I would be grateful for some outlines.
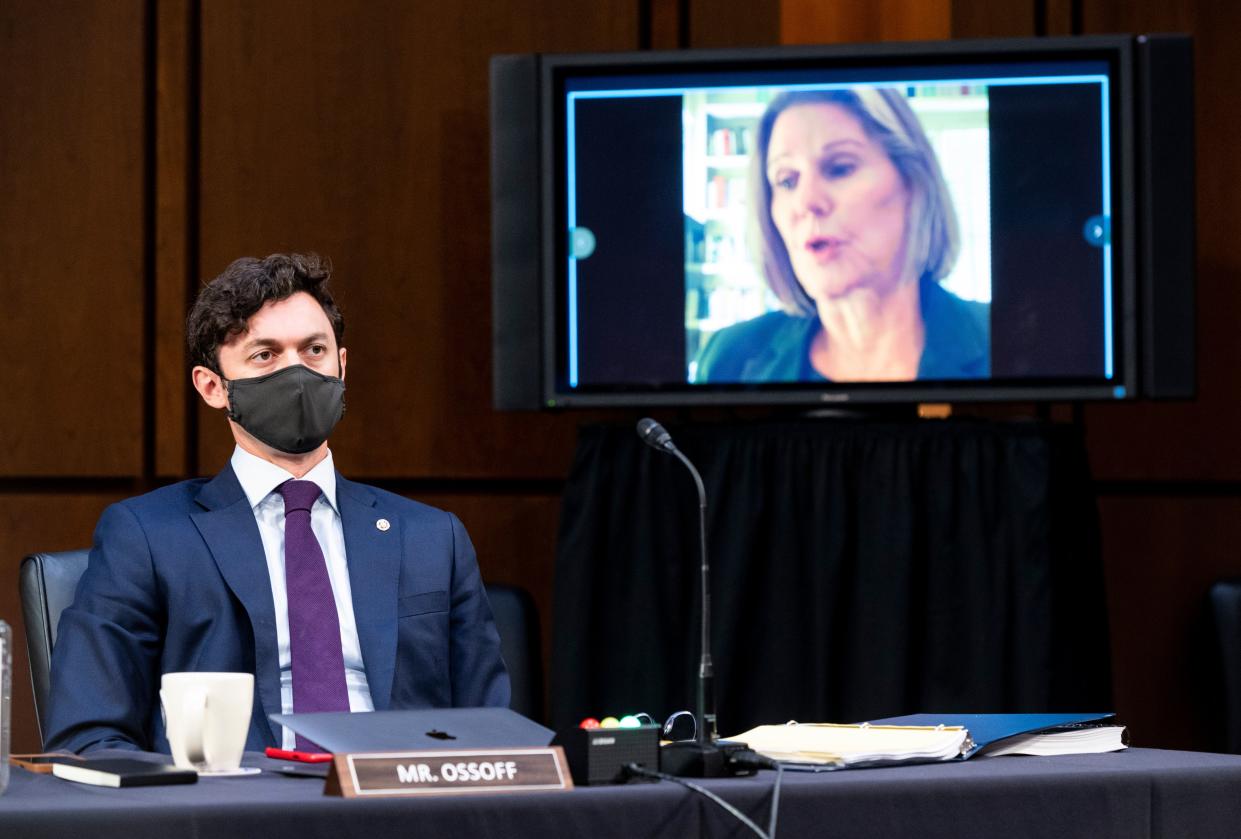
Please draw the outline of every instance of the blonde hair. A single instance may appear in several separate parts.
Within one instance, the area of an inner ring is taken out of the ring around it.
[[[951,272],[959,252],[959,233],[955,210],[937,159],[919,121],[900,92],[896,89],[859,86],[850,89],[783,92],[772,99],[760,120],[751,173],[758,241],[766,282],[788,312],[809,316],[815,313],[814,304],[798,282],[783,241],[770,214],[772,190],[765,171],[768,146],[776,119],[787,108],[808,104],[836,104],[857,117],[865,133],[883,149],[899,173],[910,195],[905,244],[906,269],[939,282]]]

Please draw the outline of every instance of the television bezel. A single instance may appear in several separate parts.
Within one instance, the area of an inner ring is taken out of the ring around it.
[[[541,406],[548,408],[587,408],[663,406],[747,406],[760,405],[815,406],[1021,401],[1038,402],[1133,399],[1139,396],[1137,217],[1138,163],[1135,156],[1135,37],[1126,35],[795,46],[745,49],[556,54],[539,55],[541,187]],[[562,77],[573,74],[621,75],[626,71],[641,75],[784,68],[795,69],[812,65],[915,65],[1103,60],[1112,68],[1113,240],[1113,330],[1117,376],[1110,382],[1085,383],[1049,380],[997,383],[989,379],[938,382],[923,380],[888,383],[794,383],[775,385],[689,385],[666,390],[618,387],[592,392],[560,386],[560,368],[562,252],[567,246],[558,197],[564,190]]]

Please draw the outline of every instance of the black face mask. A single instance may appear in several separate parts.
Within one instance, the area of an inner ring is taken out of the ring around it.
[[[343,414],[345,386],[341,378],[324,375],[301,365],[293,365],[263,376],[225,382],[229,401],[229,417],[257,439],[277,450],[291,455],[311,452],[326,440]]]

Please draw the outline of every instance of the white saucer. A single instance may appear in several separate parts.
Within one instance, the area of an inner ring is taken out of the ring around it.
[[[215,778],[224,777],[235,777],[255,775],[260,773],[261,769],[257,767],[241,767],[236,769],[206,770],[198,770],[199,776]]]

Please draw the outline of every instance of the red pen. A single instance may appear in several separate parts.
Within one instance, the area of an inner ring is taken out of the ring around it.
[[[332,753],[316,752],[308,752],[280,749],[268,746],[265,750],[265,755],[270,758],[311,763],[321,763],[331,761],[333,757]]]

